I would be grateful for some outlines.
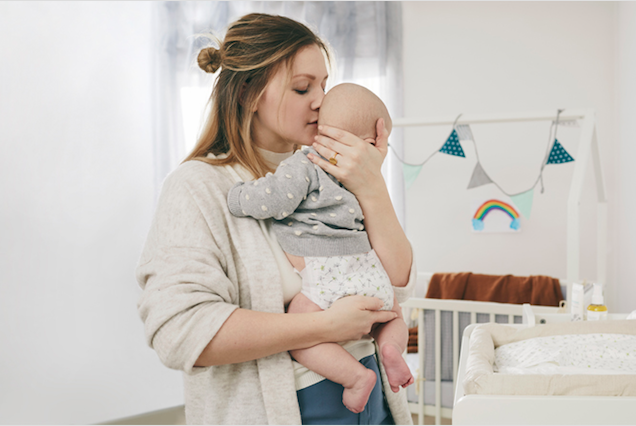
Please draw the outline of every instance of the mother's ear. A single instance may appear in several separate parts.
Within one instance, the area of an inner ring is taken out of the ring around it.
[[[249,84],[250,84],[251,78],[250,76],[242,85],[240,90],[239,93],[239,104],[243,107],[245,107],[246,100],[246,96],[245,94]],[[252,112],[256,112],[257,108],[257,105],[254,105]]]
[[[244,82],[241,87],[239,94],[239,104],[242,106],[244,106],[245,100],[245,91],[247,87],[248,82]]]

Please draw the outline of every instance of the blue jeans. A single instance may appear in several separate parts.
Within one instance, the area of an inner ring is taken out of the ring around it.
[[[394,425],[393,420],[383,393],[378,365],[376,357],[372,355],[359,360],[364,366],[376,372],[377,380],[363,412],[357,414],[348,410],[342,403],[343,386],[328,380],[324,380],[311,386],[297,391],[302,423],[304,425],[336,425],[340,424],[363,425]]]

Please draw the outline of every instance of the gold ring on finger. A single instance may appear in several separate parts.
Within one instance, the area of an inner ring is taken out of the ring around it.
[[[340,153],[334,152],[334,155],[328,160],[333,166],[337,165],[338,161],[336,157]]]

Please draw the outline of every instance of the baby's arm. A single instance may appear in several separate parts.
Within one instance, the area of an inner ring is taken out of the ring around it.
[[[312,163],[308,161],[303,153],[299,152],[280,164],[275,173],[260,178],[252,182],[238,183],[228,192],[228,207],[233,215],[239,217],[250,216],[257,219],[273,218],[281,220],[293,212],[303,200],[307,193],[312,190],[311,186],[318,180],[312,178],[315,173]]]

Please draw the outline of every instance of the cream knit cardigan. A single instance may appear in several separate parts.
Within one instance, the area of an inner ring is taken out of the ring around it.
[[[165,179],[153,221],[136,272],[137,279],[143,289],[138,305],[139,313],[144,323],[147,341],[168,368],[183,370],[187,424],[301,424],[301,419],[296,394],[292,362],[288,352],[283,352],[249,362],[201,368],[193,366],[200,354],[234,310],[239,307],[263,312],[284,313],[281,277],[273,252],[267,249],[267,221],[233,217],[227,207],[227,192],[239,179],[252,180],[250,174],[240,166],[213,166],[197,161],[190,161],[181,165]],[[396,424],[412,424],[404,389],[395,395],[388,387],[385,373],[381,367],[386,397]],[[412,291],[416,269],[413,265],[409,285],[395,294],[403,301]]]

